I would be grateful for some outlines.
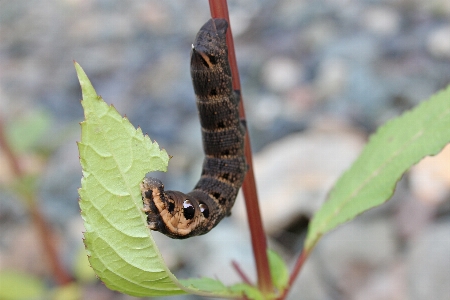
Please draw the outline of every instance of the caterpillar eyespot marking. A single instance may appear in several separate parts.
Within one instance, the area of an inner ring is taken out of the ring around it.
[[[244,153],[245,121],[239,120],[239,110],[240,92],[232,90],[232,80],[226,41],[227,21],[223,19],[210,19],[200,29],[192,45],[191,56],[191,74],[202,130],[203,147],[205,155],[200,179],[192,191],[186,194],[176,191],[165,191],[163,183],[159,180],[151,177],[145,177],[141,184],[141,192],[148,225],[151,230],[158,231],[172,238],[182,239],[207,233],[213,228],[225,217],[230,215],[238,192],[244,179],[247,169],[247,165]]]

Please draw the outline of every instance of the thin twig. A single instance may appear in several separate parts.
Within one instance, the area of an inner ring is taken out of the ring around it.
[[[299,256],[290,275],[287,287],[284,289],[283,294],[276,300],[284,300],[288,294],[300,271],[309,254],[310,253],[303,250],[301,254]]]
[[[267,244],[265,235],[262,224],[262,220],[259,207],[255,179],[253,170],[252,153],[248,131],[245,137],[245,154],[249,167],[242,188],[245,200],[248,221],[251,234],[252,245],[257,272],[258,284],[259,289],[265,294],[269,294],[273,292],[273,285],[270,272],[267,254]],[[227,41],[229,60],[232,74],[234,90],[241,90],[239,74],[237,66],[231,27],[229,20],[227,0],[209,0],[211,14],[212,18],[223,18],[227,20],[230,25],[227,32]],[[245,112],[243,104],[243,100],[241,97],[240,108],[240,117],[245,120]]]
[[[49,263],[52,271],[53,279],[58,285],[65,285],[73,281],[70,276],[65,270],[61,264],[59,258],[55,245],[54,240],[51,235],[50,229],[48,225],[36,204],[36,199],[32,199],[30,202],[29,209],[35,227],[36,227],[45,252],[49,260]]]
[[[239,265],[236,261],[232,260],[232,265],[235,270],[241,278],[243,281],[245,283],[249,285],[253,285],[253,284],[249,278],[243,271]]]

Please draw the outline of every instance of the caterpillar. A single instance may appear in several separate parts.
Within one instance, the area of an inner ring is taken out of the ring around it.
[[[190,68],[202,130],[203,147],[205,155],[200,179],[192,191],[186,194],[176,191],[165,191],[163,183],[159,180],[151,177],[145,177],[141,184],[141,194],[149,228],[176,239],[182,239],[207,233],[213,228],[225,217],[231,215],[231,210],[247,170],[247,165],[244,153],[245,122],[239,119],[239,112],[240,92],[232,90],[232,80],[226,41],[227,21],[223,19],[210,19],[200,29],[192,46]]]

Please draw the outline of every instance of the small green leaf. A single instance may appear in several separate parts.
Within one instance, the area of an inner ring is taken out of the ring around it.
[[[275,252],[274,251],[269,249],[267,253],[268,253],[269,267],[270,265],[271,275],[272,281],[274,285],[279,291],[283,291],[286,286],[287,286],[289,278],[289,272],[287,267],[285,263],[281,257]]]
[[[0,299],[7,300],[37,299],[43,297],[47,291],[45,285],[42,281],[37,278],[30,276],[26,274],[22,274],[17,272],[9,271],[4,270],[0,272]]]
[[[340,178],[331,192],[327,201],[315,215],[310,224],[305,245],[306,251],[310,251],[322,235],[339,225],[352,219],[359,214],[383,203],[389,199],[393,193],[397,182],[405,171],[428,155],[436,155],[450,140],[450,85],[447,88],[433,95],[429,100],[422,103],[414,109],[391,121],[380,128],[372,137],[357,160],[347,172]]]
[[[234,285],[230,287],[230,292],[232,292],[237,295],[245,295],[245,299],[262,300],[275,299],[274,295],[270,296],[266,294],[266,297],[255,287],[246,284],[240,283]]]

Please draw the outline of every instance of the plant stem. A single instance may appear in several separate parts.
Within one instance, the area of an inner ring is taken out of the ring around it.
[[[300,271],[306,260],[310,253],[304,250],[303,250],[301,254],[299,256],[290,275],[287,287],[284,289],[283,294],[276,300],[284,300],[288,294]]]
[[[249,278],[243,271],[237,262],[233,260],[232,263],[232,265],[235,270],[239,275],[243,281],[245,283],[249,285],[253,285],[253,284]]]
[[[29,206],[29,211],[32,217],[34,225],[37,229],[39,235],[45,252],[49,261],[50,266],[52,271],[53,279],[58,285],[64,285],[72,282],[72,278],[70,276],[65,270],[61,264],[58,258],[58,254],[48,225],[43,216],[38,208],[36,203],[36,199],[31,199]]]
[[[64,285],[71,282],[72,280],[68,273],[65,271],[58,258],[57,252],[55,248],[49,227],[41,213],[37,205],[37,200],[33,193],[29,193],[27,196],[26,203],[28,211],[31,216],[34,226],[37,230],[45,253],[49,261],[54,281],[59,285]],[[2,119],[0,117],[0,146],[6,154],[10,166],[16,179],[19,180],[25,176],[20,166],[19,160],[12,148],[11,148],[6,136],[5,129]]]
[[[248,131],[245,137],[245,153],[249,169],[247,172],[242,188],[244,196],[251,237],[252,246],[255,259],[258,283],[258,288],[265,294],[269,294],[273,292],[273,285],[270,272],[267,254],[267,246],[266,237],[263,229],[257,194],[255,179],[253,169],[251,146]],[[227,0],[209,0],[211,14],[212,18],[223,18],[227,20],[229,25],[227,32],[227,41],[229,60],[232,74],[233,84],[233,90],[241,90],[239,74],[237,66],[235,51],[228,11]],[[240,117],[245,120],[245,113],[242,96],[241,98],[240,107]]]

